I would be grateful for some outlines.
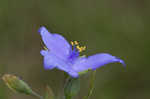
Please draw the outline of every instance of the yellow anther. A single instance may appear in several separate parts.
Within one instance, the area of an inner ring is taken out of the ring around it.
[[[44,50],[48,50],[49,49],[45,46],[43,46]]]
[[[76,46],[76,47],[79,51],[81,49],[80,46]]]
[[[86,46],[83,46],[81,47],[83,51],[84,50],[86,49]]]
[[[78,41],[71,41],[71,45],[74,46],[75,45],[79,45]]]
[[[78,52],[82,52],[82,49],[79,45],[77,49],[80,51]]]
[[[74,46],[75,45],[79,52],[81,52],[85,50],[86,48],[86,46],[79,46],[79,45],[78,41],[71,41],[71,45]]]
[[[71,40],[71,45],[74,46],[75,45],[73,40],[72,42]]]
[[[80,53],[81,52],[83,51],[87,48],[85,46],[81,46],[80,48],[80,46],[76,46],[76,47]]]
[[[80,44],[76,41],[74,41],[75,46],[76,45],[78,45]]]

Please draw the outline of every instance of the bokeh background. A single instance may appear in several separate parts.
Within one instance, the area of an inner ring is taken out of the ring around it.
[[[126,69],[123,68],[121,64],[116,63],[107,65],[97,70],[96,80],[95,84],[95,88],[91,99],[150,99],[150,66],[149,62],[150,48],[150,0],[0,0],[0,76],[6,73],[14,74],[20,77],[26,81],[37,93],[44,94],[45,88],[48,83],[59,98],[61,94],[64,82],[64,72],[56,70],[51,71],[47,71],[43,70],[42,57],[39,52],[42,48],[42,42],[40,36],[37,32],[38,28],[43,25],[47,27],[51,32],[59,33],[67,38],[68,41],[75,40],[80,41],[82,45],[87,45],[87,50],[81,54],[85,54],[90,55],[101,52],[111,53],[111,54],[119,57],[125,61],[127,65]],[[7,88],[4,83],[0,79],[0,99],[37,99],[37,98],[20,94],[14,93]],[[88,74],[84,76],[83,75],[81,80],[82,84],[81,91],[79,95],[74,99],[80,99],[87,94],[88,82]]]

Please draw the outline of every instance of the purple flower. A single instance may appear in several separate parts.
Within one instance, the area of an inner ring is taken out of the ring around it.
[[[70,76],[74,77],[78,77],[79,73],[88,70],[94,70],[109,63],[113,63],[118,62],[123,64],[124,65],[125,65],[123,60],[120,59],[107,53],[101,53],[93,55],[88,57],[79,55],[81,51],[85,50],[86,47],[85,46],[83,47],[79,46],[79,45],[77,41],[71,42],[71,44],[68,43],[64,37],[58,34],[53,33],[53,34],[49,32],[48,31],[45,27],[41,27],[39,30],[41,36],[43,41],[47,48],[47,49],[41,51],[42,56],[44,56],[44,68],[47,69],[51,69],[56,68],[63,71],[67,72]]]

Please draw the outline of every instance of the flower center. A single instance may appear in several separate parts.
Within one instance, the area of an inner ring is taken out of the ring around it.
[[[76,49],[80,52],[84,52],[82,51],[86,50],[86,46],[80,46],[78,41],[71,41],[71,45],[76,47]]]

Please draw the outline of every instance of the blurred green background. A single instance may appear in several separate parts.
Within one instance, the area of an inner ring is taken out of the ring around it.
[[[121,64],[110,64],[97,70],[95,86],[94,92],[90,99],[150,99],[150,71],[149,61],[150,49],[150,11],[150,0],[0,0],[0,76],[6,73],[14,74],[20,76],[24,80],[30,84],[35,91],[41,94],[44,94],[44,91],[47,84],[49,84],[55,93],[61,93],[63,87],[64,79],[65,78],[62,71],[55,70],[51,71],[45,71],[43,68],[43,59],[39,52],[42,48],[42,43],[41,38],[37,31],[40,26],[45,26],[52,32],[56,33],[60,33],[67,38],[68,41],[75,40],[80,41],[82,45],[87,45],[87,50],[83,54],[91,55],[96,53],[103,52],[110,53],[115,56],[119,57],[125,61],[127,65],[126,69],[123,68]],[[7,88],[4,83],[0,79],[0,99],[38,99],[33,97],[20,94],[14,93]],[[88,82],[88,76],[83,76],[81,82],[82,80],[82,85],[80,94],[75,99],[82,99],[83,96],[87,94]],[[56,94],[58,96],[62,94]]]

